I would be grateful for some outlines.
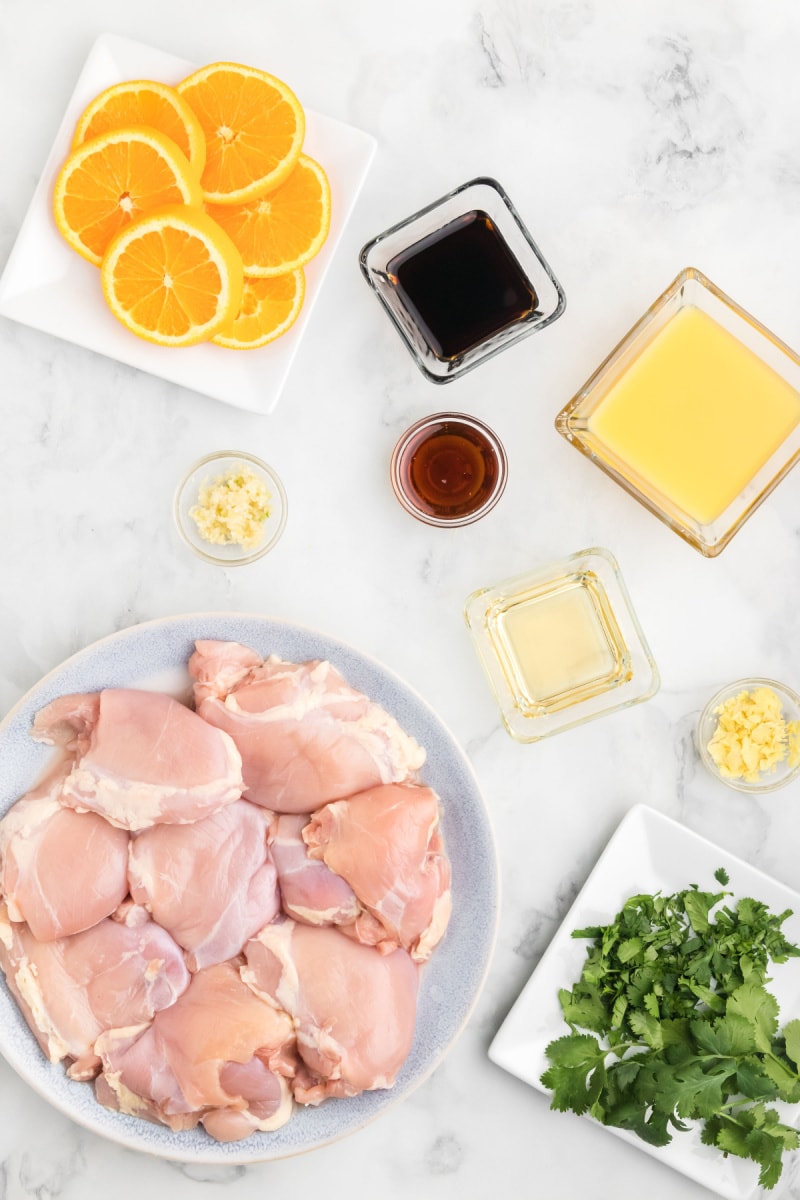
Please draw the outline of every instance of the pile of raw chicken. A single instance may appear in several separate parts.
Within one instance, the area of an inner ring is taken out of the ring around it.
[[[234,1140],[284,1125],[294,1106],[391,1086],[413,1042],[419,970],[445,931],[450,912],[450,869],[439,830],[440,810],[436,793],[416,781],[426,753],[381,707],[350,687],[328,662],[287,663],[230,642],[200,641],[188,665],[194,681],[194,710],[163,693],[121,689],[60,697],[37,714],[32,732],[37,740],[62,748],[57,764],[40,785],[14,804],[0,823],[0,967],[31,1029],[51,1062],[64,1060],[72,1079],[94,1082],[97,1099],[108,1107],[185,1131],[200,1123],[217,1140]]]

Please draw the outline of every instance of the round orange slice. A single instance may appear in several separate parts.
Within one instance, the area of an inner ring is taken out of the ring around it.
[[[193,166],[198,177],[202,175],[206,156],[205,139],[201,125],[191,108],[175,89],[159,82],[147,80],[124,81],[111,86],[98,95],[87,107],[78,121],[72,147],[77,147],[89,139],[113,129],[142,125],[155,129],[172,139]]]
[[[120,231],[110,244],[101,264],[102,289],[112,312],[125,327],[138,336],[164,346],[188,346],[211,338],[233,320],[241,305],[243,281],[242,261],[233,243],[219,226],[200,209],[176,204],[147,214]]]
[[[279,188],[265,196],[243,205],[229,206],[207,204],[205,209],[227,232],[241,253],[246,275],[258,277],[276,276],[302,267],[318,253],[329,232],[331,216],[331,193],[326,174],[317,162],[305,155],[301,155],[294,170]]]
[[[254,349],[265,345],[279,338],[293,325],[301,310],[305,293],[305,280],[303,271],[299,269],[274,278],[261,279],[245,277],[241,304],[238,314],[232,323],[224,327],[212,340],[216,344],[231,349]]]
[[[199,69],[177,85],[177,90],[197,115],[205,135],[207,154],[202,180],[206,200],[216,204],[240,204],[260,196],[277,187],[290,173],[299,157],[305,132],[305,117],[298,100],[289,87],[277,78],[262,71],[235,63],[219,62]]]
[[[93,264],[99,265],[106,249],[115,235],[144,213],[171,204],[201,205],[202,191],[196,175],[185,156],[171,139],[156,130],[145,127],[126,127],[98,135],[72,151],[59,173],[54,190],[54,217],[59,230],[71,247]]]

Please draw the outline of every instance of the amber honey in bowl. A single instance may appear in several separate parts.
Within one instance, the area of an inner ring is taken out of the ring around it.
[[[410,313],[435,356],[443,360],[452,360],[509,326],[530,316],[536,309],[537,299],[530,282],[488,213],[475,210],[459,216],[399,253],[387,265],[387,274],[396,286],[398,297]]]
[[[505,486],[507,467],[505,452],[494,432],[477,419],[462,414],[444,413],[425,418],[408,429],[396,445],[392,458],[391,477],[396,495],[407,511],[424,522],[436,525],[461,525],[473,522],[490,510],[498,500]]]

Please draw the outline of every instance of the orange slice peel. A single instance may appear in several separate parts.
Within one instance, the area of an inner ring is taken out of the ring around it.
[[[202,175],[206,156],[205,137],[199,121],[188,104],[174,88],[160,82],[148,80],[134,80],[117,83],[104,90],[85,109],[76,126],[73,142],[74,149],[91,138],[114,129],[142,125],[155,129],[172,139],[188,159],[198,178]]]
[[[85,142],[70,153],[58,176],[54,191],[54,216],[58,229],[70,246],[91,263],[98,266],[113,237],[144,213],[172,204],[201,205],[202,191],[195,172],[176,144],[159,131],[141,125],[109,131]]]
[[[246,275],[258,277],[272,277],[303,267],[319,252],[329,232],[331,219],[331,193],[328,179],[320,165],[308,156],[301,155],[295,168],[279,188],[263,197],[238,206],[206,205],[206,210],[227,232],[241,253]]]
[[[257,278],[245,277],[241,305],[236,318],[211,339],[217,345],[227,348],[241,350],[258,348],[276,340],[290,329],[300,314],[305,294],[305,277],[301,268],[274,278]]]
[[[202,181],[206,201],[220,205],[245,203],[277,188],[291,172],[301,152],[305,131],[305,119],[302,107],[291,89],[274,75],[236,63],[221,62],[208,65],[193,73],[177,85],[177,90],[193,110],[203,128],[207,152]]]
[[[232,322],[242,305],[243,273],[240,255],[224,231],[201,209],[175,204],[145,215],[117,233],[102,260],[101,275],[104,296],[114,316],[135,335],[163,346],[190,346],[209,339]]]

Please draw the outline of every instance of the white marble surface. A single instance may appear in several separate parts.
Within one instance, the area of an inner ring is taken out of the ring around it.
[[[799,889],[800,783],[759,802],[738,796],[705,777],[691,744],[695,715],[713,688],[742,674],[768,674],[800,686],[797,604],[800,575],[800,475],[789,476],[715,562],[702,559],[557,437],[552,418],[631,323],[683,266],[695,264],[794,347],[800,347],[800,73],[800,18],[793,0],[615,0],[408,0],[403,3],[141,0],[133,7],[96,0],[0,0],[0,264],[5,261],[81,65],[95,36],[107,28],[199,62],[228,57],[260,65],[289,80],[304,103],[374,133],[380,147],[279,407],[270,418],[250,416],[7,321],[0,321],[2,569],[0,573],[0,708],[4,711],[48,669],[93,639],[140,620],[172,613],[219,609],[262,612],[319,627],[382,659],[425,695],[464,744],[481,779],[496,826],[505,889],[501,933],[487,985],[470,1025],[439,1070],[413,1097],[357,1136],[301,1159],[231,1170],[193,1169],[133,1156],[61,1118],[0,1063],[0,1198],[218,1196],[250,1200],[262,1195],[455,1199],[508,1195],[684,1200],[707,1192],[583,1120],[549,1113],[546,1100],[488,1062],[485,1048],[619,819],[638,800],[671,815]],[[369,236],[478,173],[499,178],[566,287],[569,308],[561,321],[441,391],[422,379],[359,274],[356,253]],[[473,588],[595,543],[616,552],[663,677],[661,694],[644,705],[534,746],[517,745],[504,733],[461,618],[463,600]],[[494,426],[509,450],[510,478],[505,497],[489,518],[463,530],[431,530],[407,517],[390,494],[386,465],[395,439],[410,421],[441,408],[469,411]],[[249,448],[275,464],[289,495],[289,523],[279,547],[258,565],[224,572],[201,563],[179,543],[169,515],[173,486],[195,457],[219,447]],[[800,1197],[799,1154],[773,1195]]]

